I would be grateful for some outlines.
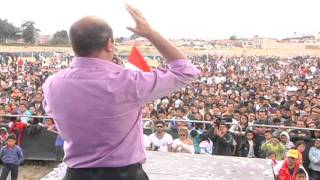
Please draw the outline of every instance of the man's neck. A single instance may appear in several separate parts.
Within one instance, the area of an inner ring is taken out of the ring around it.
[[[159,137],[160,137],[164,136],[165,132],[156,132],[156,136]]]

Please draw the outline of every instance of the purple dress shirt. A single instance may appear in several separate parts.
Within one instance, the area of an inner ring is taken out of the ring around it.
[[[55,74],[49,77],[43,85],[44,99],[43,104],[46,111],[55,121],[59,133],[65,141],[64,147],[65,153],[64,162],[71,168],[108,167],[121,167],[140,162],[143,163],[146,158],[145,149],[143,143],[143,132],[141,116],[142,107],[145,103],[169,94],[184,86],[194,79],[199,73],[198,69],[187,60],[175,60],[169,63],[170,69],[160,69],[150,72],[143,72],[126,69],[109,61],[93,58],[76,57],[73,60],[70,67]]]

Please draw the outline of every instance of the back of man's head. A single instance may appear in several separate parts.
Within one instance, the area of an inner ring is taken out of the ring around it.
[[[86,16],[75,22],[71,27],[69,32],[70,36],[71,44],[74,51],[77,56],[88,57],[97,52],[98,52],[104,48],[109,40],[113,40],[113,32],[110,26],[102,19],[96,17],[90,16]]]

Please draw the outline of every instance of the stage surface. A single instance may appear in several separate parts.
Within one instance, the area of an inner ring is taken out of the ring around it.
[[[178,153],[165,153],[149,151],[147,154],[147,160],[143,167],[147,173],[150,180],[270,180],[274,179],[271,166],[266,160],[262,159],[221,156],[199,155],[193,155]],[[50,173],[40,180],[62,180],[65,173],[66,168],[65,164],[62,163]]]

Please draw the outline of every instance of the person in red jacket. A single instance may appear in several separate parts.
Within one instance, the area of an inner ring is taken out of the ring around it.
[[[303,167],[303,166],[298,163],[299,152],[296,150],[292,149],[287,152],[287,156],[284,161],[283,160],[280,164],[279,162],[274,169],[275,169],[275,174],[277,175],[277,179],[280,180],[298,180],[298,172],[302,170],[305,172],[307,178],[305,179],[309,180],[308,175],[306,171]]]

